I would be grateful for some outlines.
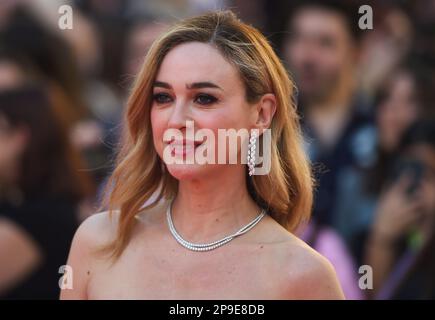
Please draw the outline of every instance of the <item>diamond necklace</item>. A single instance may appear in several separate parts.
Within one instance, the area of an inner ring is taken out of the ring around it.
[[[263,218],[266,213],[264,209],[262,209],[259,215],[254,219],[246,225],[233,234],[225,237],[219,240],[209,243],[202,243],[198,244],[189,242],[182,238],[180,234],[176,230],[173,223],[172,218],[172,201],[168,207],[166,212],[169,229],[172,234],[179,244],[190,250],[195,251],[209,251],[217,248],[227,243],[237,237],[247,232],[251,229]]]

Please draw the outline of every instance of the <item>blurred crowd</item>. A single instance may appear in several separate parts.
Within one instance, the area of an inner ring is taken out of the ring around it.
[[[56,299],[59,294],[60,267],[65,264],[71,241],[78,224],[98,209],[107,177],[112,170],[122,123],[123,110],[130,87],[153,40],[175,21],[210,10],[231,8],[243,21],[255,26],[266,35],[286,66],[297,87],[296,103],[303,127],[306,150],[310,157],[316,182],[312,221],[298,235],[332,262],[348,299],[435,299],[435,0],[386,0],[379,1],[341,0],[306,1],[226,0],[5,0],[0,2],[0,299]],[[59,29],[59,7],[66,4],[73,8],[73,29]],[[370,5],[373,11],[373,29],[360,29],[360,5]],[[360,266],[369,266],[367,273],[361,273]]]

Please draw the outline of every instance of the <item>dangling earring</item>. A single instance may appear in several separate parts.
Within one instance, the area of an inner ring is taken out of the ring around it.
[[[255,130],[251,132],[251,135],[248,146],[248,156],[247,156],[249,172],[249,176],[250,176],[254,175],[255,171],[255,160],[256,142],[257,134]]]

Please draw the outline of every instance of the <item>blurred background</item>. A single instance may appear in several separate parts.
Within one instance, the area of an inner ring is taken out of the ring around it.
[[[111,172],[121,126],[123,109],[130,87],[153,40],[177,20],[215,9],[232,9],[244,22],[254,25],[266,35],[296,83],[298,108],[305,136],[305,146],[313,165],[316,182],[313,218],[309,225],[297,234],[330,260],[335,267],[346,297],[350,299],[434,299],[435,293],[435,0],[331,1],[199,0],[1,0],[0,5],[0,299],[58,299],[59,266],[65,264],[73,235],[79,223],[98,209],[106,179]],[[360,29],[358,22],[364,13],[357,12],[361,5],[370,5],[373,11],[373,29]],[[73,28],[64,30],[59,27],[60,7],[66,4],[72,7]]]

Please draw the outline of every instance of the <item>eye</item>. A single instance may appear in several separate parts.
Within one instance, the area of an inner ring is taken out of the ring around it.
[[[172,101],[172,99],[169,94],[163,93],[157,93],[153,95],[153,101],[154,101],[159,104],[163,104],[168,103]]]
[[[195,98],[195,102],[201,105],[209,105],[214,103],[218,101],[219,100],[215,97],[211,95],[207,94],[198,94]]]

